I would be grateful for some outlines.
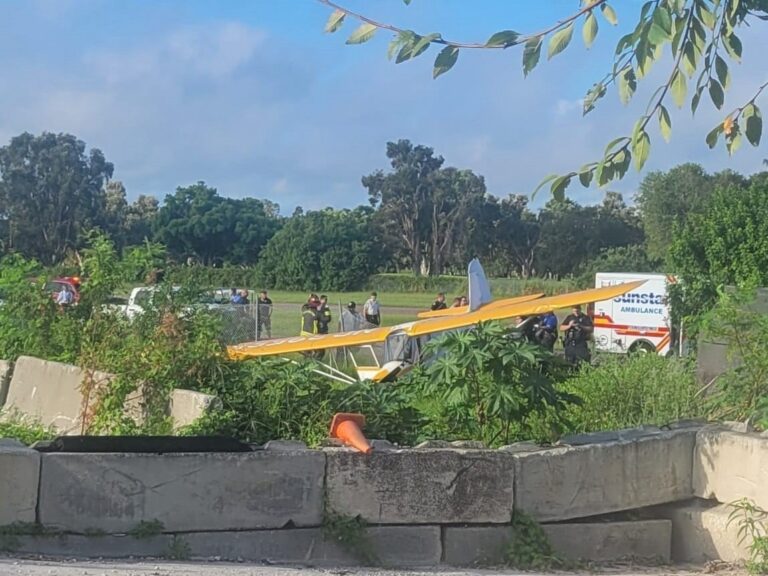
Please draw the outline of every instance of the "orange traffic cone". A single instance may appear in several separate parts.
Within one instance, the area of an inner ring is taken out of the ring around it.
[[[365,425],[365,416],[362,414],[346,413],[336,413],[333,418],[330,430],[330,437],[342,440],[345,444],[349,445],[368,455],[373,449],[369,442],[362,433],[362,429]]]

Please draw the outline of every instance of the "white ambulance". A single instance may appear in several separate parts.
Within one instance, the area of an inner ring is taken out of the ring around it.
[[[672,351],[671,346],[670,316],[667,298],[667,285],[676,282],[675,277],[662,274],[598,273],[595,280],[595,287],[599,288],[639,280],[647,281],[638,288],[615,299],[594,303],[592,313],[594,332],[595,350],[616,353],[641,352],[654,352],[660,355],[667,355]]]

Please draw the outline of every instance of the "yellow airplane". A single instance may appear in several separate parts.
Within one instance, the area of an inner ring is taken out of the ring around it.
[[[388,382],[406,373],[420,361],[420,353],[428,338],[447,331],[471,328],[481,322],[539,315],[572,306],[613,299],[639,287],[645,281],[637,281],[612,286],[535,299],[523,297],[508,299],[506,303],[482,301],[489,295],[477,299],[467,307],[469,311],[420,320],[389,327],[380,327],[330,334],[282,338],[228,346],[227,351],[229,358],[238,360],[342,348],[363,347],[369,350],[373,357],[373,365],[359,366],[351,354],[358,380],[329,365],[321,364],[326,370],[319,373],[342,382],[353,383],[359,380],[371,380],[375,382]],[[383,347],[383,361],[379,362],[373,346]]]

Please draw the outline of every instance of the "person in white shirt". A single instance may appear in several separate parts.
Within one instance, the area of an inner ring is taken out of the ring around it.
[[[381,322],[380,306],[377,298],[377,294],[374,290],[370,295],[369,299],[365,302],[363,310],[364,315],[367,322],[376,326],[379,326]]]

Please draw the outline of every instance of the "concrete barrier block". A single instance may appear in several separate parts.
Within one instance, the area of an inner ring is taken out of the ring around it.
[[[84,371],[75,366],[23,356],[16,361],[8,391],[6,403],[4,410],[11,413],[16,411],[22,415],[47,427],[51,426],[63,434],[79,434],[81,430],[81,416],[83,405],[83,397],[80,390],[84,377]],[[108,374],[96,372],[93,377],[97,383],[102,383],[110,378]]]
[[[540,521],[558,521],[592,516],[688,499],[692,496],[692,457],[696,429],[683,429],[630,440],[560,448],[527,453],[515,454],[516,464],[515,506]]]
[[[169,412],[173,422],[173,426],[175,430],[191,424],[208,412],[220,408],[221,402],[219,398],[215,396],[194,391],[179,389],[174,389],[171,394]]]
[[[13,441],[3,441],[0,445],[0,526],[16,523],[28,523],[35,522],[40,474],[40,454]]]
[[[462,522],[481,523],[502,523],[510,521],[513,508],[514,459],[512,455],[497,451],[417,450],[374,452],[368,456],[345,449],[327,450],[326,492],[328,508],[340,514],[355,516],[359,515],[369,522],[379,524],[429,524]]]
[[[764,510],[768,510],[768,438],[755,434],[747,434],[735,432],[716,426],[711,426],[698,431],[694,459],[693,487],[696,496],[707,499],[714,499],[722,503],[727,503],[747,497]]]
[[[9,387],[12,374],[12,363],[5,360],[0,360],[0,410],[6,402]]]
[[[698,501],[666,507],[662,514],[672,521],[672,558],[675,562],[702,563],[714,560],[733,562],[743,561],[749,559],[748,540],[742,543],[738,533],[739,527],[737,522],[729,523],[729,516],[732,509],[726,505],[712,505],[711,501]]]
[[[127,535],[94,535],[90,536],[67,534],[60,535],[49,535],[31,536],[23,535],[8,537],[6,543],[7,551],[17,554],[29,554],[49,556],[63,556],[71,558],[113,558],[146,557],[158,558],[169,557],[173,551],[171,547],[173,540],[172,535],[160,535],[144,538],[137,538]]]
[[[371,558],[367,560],[360,550],[355,550],[333,540],[319,528],[233,532],[208,532],[187,534],[182,537],[188,544],[193,558],[215,558],[289,564],[308,564],[324,566],[355,565],[370,563],[379,563],[385,566],[433,566],[439,564],[441,556],[440,526],[380,526],[367,528],[365,533],[370,546]]]
[[[615,561],[628,558],[650,561],[670,561],[671,524],[667,519],[631,522],[576,523],[555,524],[542,526],[557,555],[564,559],[603,562]],[[504,563],[507,550],[514,537],[511,526],[486,526],[482,527],[444,527],[444,563],[455,566],[499,565]]]
[[[159,520],[167,532],[279,528],[291,523],[298,526],[320,525],[322,521],[324,457],[323,452],[309,451],[298,453],[260,451],[247,453],[151,454],[91,454],[53,453],[43,454],[38,520],[44,525],[75,532],[97,529],[110,533],[127,533],[140,522]]]
[[[652,562],[668,563],[671,557],[672,523],[668,520],[648,520],[644,521],[560,524],[545,525],[543,527],[556,553],[566,559],[599,562],[608,562],[629,559]]]

